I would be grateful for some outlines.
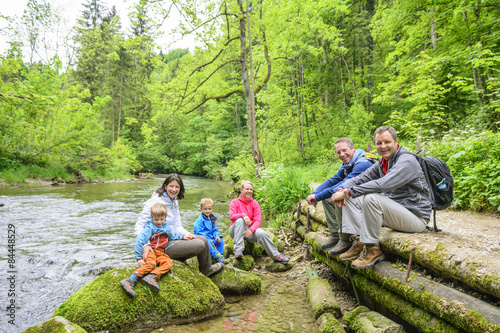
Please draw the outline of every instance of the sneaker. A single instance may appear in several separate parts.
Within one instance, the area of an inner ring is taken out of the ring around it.
[[[239,250],[235,252],[235,258],[238,259],[243,258],[243,252],[240,250]]]
[[[279,254],[277,258],[274,259],[275,262],[284,263],[282,264],[287,264],[289,261],[289,259],[283,255],[281,254]]]
[[[157,276],[154,274],[148,274],[141,279],[140,282],[154,292],[158,292],[160,291],[160,287],[157,282]]]
[[[338,234],[332,234],[332,235],[328,240],[326,244],[321,245],[321,249],[324,250],[325,250],[329,249],[333,247],[339,242],[340,238]]]
[[[349,249],[352,245],[352,243],[348,241],[341,240],[336,244],[337,245],[330,250],[330,255],[335,256],[337,256],[349,250]]]
[[[224,264],[222,263],[217,263],[213,265],[212,265],[209,270],[206,276],[209,277],[217,273],[223,269],[224,268]]]
[[[379,245],[371,244],[365,244],[364,248],[359,258],[352,262],[351,267],[355,269],[360,269],[373,267],[377,262],[384,259],[384,255],[381,250]]]
[[[339,258],[342,261],[348,261],[353,260],[359,257],[359,256],[363,250],[364,246],[364,244],[359,241],[359,237],[355,235],[351,235],[350,238],[351,243],[352,241],[352,245],[348,251],[340,255]]]
[[[135,293],[134,288],[136,281],[135,281],[130,278],[127,278],[121,281],[120,282],[121,286],[124,288],[128,295],[132,296],[130,297],[135,297],[136,294]]]

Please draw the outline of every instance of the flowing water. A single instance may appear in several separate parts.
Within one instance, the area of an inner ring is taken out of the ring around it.
[[[4,311],[0,313],[0,332],[20,332],[26,328],[49,319],[55,309],[72,294],[101,273],[120,266],[134,264],[134,225],[144,203],[163,182],[164,177],[122,183],[45,186],[0,187],[1,263],[3,275],[0,285],[0,305]],[[264,279],[263,294],[254,296],[228,298],[224,315],[195,324],[162,328],[164,332],[250,332],[298,332],[314,330],[314,321],[304,300],[297,301],[298,293],[291,283],[277,275]],[[199,202],[202,197],[210,197],[215,201],[214,214],[219,218],[218,227],[222,234],[229,226],[228,210],[229,202],[226,198],[232,189],[232,185],[202,178],[183,176],[187,196],[179,202],[182,221],[186,229],[192,231],[193,223],[200,213]]]

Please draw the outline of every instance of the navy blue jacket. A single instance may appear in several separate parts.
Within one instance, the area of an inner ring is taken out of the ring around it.
[[[321,201],[331,197],[333,193],[337,192],[337,191],[345,181],[357,176],[372,166],[372,162],[365,157],[365,152],[360,149],[356,149],[353,157],[351,161],[347,164],[342,164],[337,173],[319,186],[312,194],[315,194],[316,201]]]

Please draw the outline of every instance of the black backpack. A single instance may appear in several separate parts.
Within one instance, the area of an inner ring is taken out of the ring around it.
[[[434,223],[434,227],[427,227],[427,229],[436,232],[442,231],[436,227],[436,210],[443,210],[449,207],[453,200],[453,194],[454,182],[449,168],[445,162],[438,158],[429,156],[422,156],[421,150],[418,154],[406,151],[403,152],[415,156],[425,174],[426,180],[430,190],[429,197],[428,197],[432,204]]]

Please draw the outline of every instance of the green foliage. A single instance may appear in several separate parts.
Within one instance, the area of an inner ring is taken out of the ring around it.
[[[435,156],[440,157],[449,165],[455,184],[454,198],[453,207],[460,209],[469,209],[477,211],[500,211],[500,133],[494,133],[490,131],[478,133],[469,126],[462,130],[455,130],[451,131],[444,136],[442,140],[427,143],[428,151]]]
[[[299,168],[293,167],[286,167],[282,164],[270,164],[265,170],[261,170],[260,174],[260,178],[255,180],[255,194],[256,200],[260,203],[262,211],[266,214],[273,215],[290,211],[299,200],[307,197],[310,191],[309,184],[303,176]]]

